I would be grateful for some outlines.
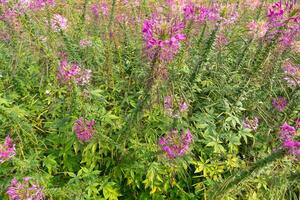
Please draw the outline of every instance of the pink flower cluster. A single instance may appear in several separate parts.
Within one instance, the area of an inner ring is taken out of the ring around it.
[[[0,145],[0,164],[10,159],[15,156],[16,153],[15,146],[13,143],[11,138],[9,137],[11,136],[7,136],[5,139],[4,143]]]
[[[248,23],[247,27],[251,34],[254,38],[263,38],[266,34],[268,30],[268,27],[266,22],[260,22],[252,21]]]
[[[285,122],[280,128],[280,138],[282,142],[282,147],[287,150],[290,154],[298,156],[300,155],[300,142],[294,140],[296,132],[296,128],[292,126]],[[297,118],[296,123],[298,123],[298,119]]]
[[[292,87],[299,86],[300,86],[300,67],[296,66],[294,66],[288,63],[289,64],[287,64],[283,66],[283,70],[285,75],[284,80],[286,80],[288,85]]]
[[[96,19],[97,18],[100,16],[100,11],[103,16],[108,16],[109,14],[109,9],[107,4],[105,3],[100,4],[100,5],[96,3],[95,3],[91,5],[90,9]]]
[[[173,129],[164,137],[163,137],[159,140],[159,144],[162,150],[167,154],[168,158],[172,159],[183,155],[187,152],[192,141],[192,135],[190,131],[188,129],[184,134],[183,130],[180,136],[178,133],[178,130],[174,129]]]
[[[284,111],[288,104],[287,98],[286,100],[284,97],[279,97],[277,98],[272,100],[272,104],[274,108],[281,112]]]
[[[65,59],[63,59],[60,63],[60,65],[58,69],[57,77],[60,82],[65,84],[70,85],[73,79],[78,85],[84,85],[88,84],[91,78],[92,71],[88,69],[82,69],[76,64],[71,64]]]
[[[180,46],[180,42],[186,39],[186,37],[183,31],[185,27],[183,22],[177,20],[173,18],[168,18],[160,17],[155,14],[149,19],[144,21],[143,26],[142,33],[143,31],[143,37],[145,45],[145,52],[149,59],[158,59],[161,61],[168,61],[172,60],[175,55],[176,55],[178,51]]]
[[[173,102],[173,97],[171,96],[167,96],[165,97],[164,98],[164,108],[167,114],[171,116],[176,116],[179,114],[174,113]],[[182,100],[179,104],[178,106],[179,112],[183,113],[184,112],[188,110],[188,104],[184,101]]]
[[[58,14],[55,14],[51,20],[51,27],[54,32],[58,32],[62,30],[66,30],[68,26],[68,20],[64,17]]]
[[[245,128],[250,129],[254,131],[258,128],[258,123],[259,121],[257,117],[252,118],[254,119],[250,119],[247,117],[243,120],[242,124],[244,129]]]
[[[279,34],[279,41],[282,47],[289,47],[293,45],[295,40],[299,34],[300,30],[300,13],[293,2],[286,1],[285,3],[281,3],[283,2],[281,1],[278,2],[273,4],[269,7],[267,15],[268,19],[268,25],[270,32],[271,39],[274,35]]]
[[[45,199],[45,194],[44,196],[43,188],[41,187],[37,184],[30,183],[30,181],[28,180],[32,179],[28,177],[24,177],[22,182],[20,182],[15,178],[13,178],[9,187],[8,188],[6,193],[8,194],[9,198],[9,200],[41,200]]]
[[[85,48],[83,47],[88,47],[92,46],[92,41],[87,39],[81,39],[79,43],[81,48],[82,47]]]
[[[82,117],[75,121],[75,123],[73,129],[76,134],[77,138],[82,141],[87,141],[91,139],[95,132],[96,131],[94,127],[95,125],[95,121],[93,119],[89,121],[90,120],[83,119]]]
[[[183,9],[183,12],[185,19],[195,21],[193,22],[203,23],[207,21],[215,21],[219,19],[220,19],[220,17],[218,9],[214,6],[210,7],[198,6],[193,3],[188,3],[190,4],[185,5]]]
[[[13,18],[23,14],[26,12],[31,10],[36,11],[40,10],[47,6],[53,6],[55,5],[55,1],[53,0],[19,0],[17,3],[11,6],[4,10],[2,16],[1,14],[0,19],[7,20],[9,20]],[[4,0],[0,1],[0,4],[5,4],[9,2],[5,0],[3,1]]]

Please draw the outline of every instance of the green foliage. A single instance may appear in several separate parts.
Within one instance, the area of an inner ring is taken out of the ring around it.
[[[15,24],[0,20],[0,145],[9,134],[16,146],[16,156],[10,160],[0,164],[0,199],[8,199],[6,191],[13,177],[21,178],[29,176],[43,186],[47,199],[89,199],[93,200],[140,199],[183,199],[299,199],[299,158],[287,154],[280,148],[279,127],[286,121],[292,123],[300,116],[300,93],[299,86],[292,88],[287,85],[281,67],[286,60],[300,65],[300,55],[292,49],[281,50],[276,37],[268,42],[250,36],[246,27],[251,20],[266,20],[262,14],[267,7],[267,1],[257,10],[246,9],[240,0],[236,9],[241,15],[234,24],[226,26],[219,22],[199,24],[189,23],[185,30],[187,39],[180,44],[180,51],[172,61],[164,63],[146,58],[141,30],[141,22],[149,17],[154,9],[161,1],[141,1],[138,7],[129,2],[126,6],[115,0],[109,2],[109,15],[96,18],[92,14],[89,1],[59,1],[56,6],[18,16]],[[171,160],[160,147],[158,140],[174,128],[181,130],[191,130],[193,141],[186,154]],[[92,69],[92,79],[89,85],[63,84],[56,77],[63,52],[71,63],[76,63],[83,69]],[[96,120],[94,137],[86,143],[78,140],[74,131],[74,121],[81,117]],[[188,111],[170,116],[164,108],[164,96],[173,96],[176,107],[182,101],[189,103]],[[59,13],[68,19],[68,30],[54,32],[48,23],[53,15]],[[285,112],[279,112],[272,108],[271,100],[278,96],[285,96],[290,102]],[[259,117],[259,127],[255,130],[243,127],[243,120],[247,117]],[[224,34],[229,41],[220,48],[218,42],[219,34]],[[123,23],[117,20],[127,13],[127,18],[134,17],[136,21]],[[89,39],[92,43],[90,47],[80,47],[80,39]],[[2,32],[9,35],[8,41],[2,38]],[[169,6],[163,6],[165,13],[169,10]],[[1,16],[5,7],[0,5]],[[225,8],[222,14],[227,15]]]

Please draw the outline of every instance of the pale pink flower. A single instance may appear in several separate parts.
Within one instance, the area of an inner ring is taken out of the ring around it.
[[[51,20],[51,27],[53,31],[57,32],[62,30],[66,30],[68,26],[68,20],[64,17],[58,14],[55,14]]]

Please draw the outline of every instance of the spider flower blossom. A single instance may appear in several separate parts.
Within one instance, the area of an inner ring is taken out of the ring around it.
[[[193,3],[187,3],[183,8],[183,14],[185,18],[185,19],[195,21],[193,22],[203,23],[207,21],[215,21],[219,19],[220,19],[219,13],[218,9],[214,6],[210,7],[198,6]]]
[[[164,18],[160,18],[156,15],[153,15],[152,18],[145,20],[143,24],[143,29],[142,29],[145,46],[145,52],[149,59],[158,59],[162,61],[168,61],[172,60],[175,55],[176,55],[178,51],[180,46],[180,42],[187,38],[183,32],[185,27],[183,22],[177,20],[173,18],[171,19]]]
[[[77,138],[82,141],[87,141],[91,139],[95,132],[96,131],[94,127],[95,125],[95,121],[93,119],[89,121],[90,120],[83,119],[82,117],[77,120],[76,120],[73,128],[75,133],[76,133]]]
[[[7,160],[8,160],[15,156],[16,152],[15,151],[15,145],[13,143],[11,138],[9,137],[11,136],[6,136],[4,143],[0,145],[0,164],[6,161]]]
[[[262,21],[263,22],[261,22],[252,21],[247,24],[247,27],[250,32],[250,34],[256,38],[260,38],[264,37],[268,30],[268,28],[267,23]]]
[[[287,1],[284,3],[281,1],[278,2],[273,4],[269,6],[267,14],[268,20],[269,36],[271,38],[273,38],[277,34],[279,38],[279,42],[282,47],[289,47],[293,45],[295,40],[299,34],[300,28],[300,14],[299,10],[295,5],[295,3],[291,1],[289,2]]]
[[[159,144],[162,150],[167,154],[168,158],[173,159],[177,157],[182,156],[187,152],[192,141],[192,135],[190,131],[188,130],[185,132],[182,131],[181,135],[178,134],[178,130],[174,129],[173,129],[164,137],[163,137],[159,140]]]
[[[24,177],[22,182],[20,182],[15,178],[13,178],[9,187],[8,188],[6,193],[8,194],[9,198],[9,200],[41,200],[45,199],[45,194],[44,196],[43,188],[41,187],[37,184],[32,183],[28,180],[32,179],[28,177]]]
[[[249,119],[247,116],[243,121],[242,123],[243,127],[243,128],[247,128],[255,131],[258,127],[258,123],[259,121],[257,117],[252,118],[254,119]]]
[[[300,155],[300,143],[299,141],[295,141],[295,137],[296,129],[295,127],[291,126],[287,123],[285,122],[280,128],[280,138],[282,143],[282,147],[287,150],[290,154],[298,156]]]
[[[272,104],[274,108],[281,112],[284,111],[284,110],[287,106],[288,105],[288,101],[283,97],[279,97],[277,98],[272,100]]]
[[[81,39],[79,43],[80,47],[84,47],[82,48],[87,47],[93,46],[92,45],[92,41],[87,39]]]
[[[68,20],[64,17],[58,14],[55,14],[51,20],[51,27],[54,32],[58,32],[62,30],[66,30],[68,26]]]
[[[60,65],[58,69],[57,77],[60,82],[69,85],[70,85],[73,79],[79,85],[84,85],[88,84],[91,78],[92,71],[88,69],[82,69],[76,64],[72,64],[68,63],[66,59],[63,59],[60,63]]]
[[[300,67],[294,66],[290,64],[287,64],[283,66],[283,70],[285,75],[284,80],[286,80],[288,85],[292,87],[299,86],[300,84]]]

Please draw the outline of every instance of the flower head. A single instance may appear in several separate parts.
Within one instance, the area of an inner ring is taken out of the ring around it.
[[[83,119],[82,117],[77,120],[76,120],[73,128],[75,133],[76,133],[77,138],[82,141],[86,141],[90,140],[96,131],[94,127],[95,125],[95,121],[93,119],[89,121],[90,120]]]
[[[185,35],[183,32],[184,27],[185,27],[183,22],[176,20],[178,19],[170,18],[160,17],[155,14],[151,18],[144,21],[143,27],[142,31],[145,45],[145,52],[149,59],[157,59],[161,61],[165,61],[166,62],[172,60],[177,53],[179,49],[181,41],[185,40]]]
[[[16,153],[15,146],[13,143],[11,138],[9,137],[11,136],[7,136],[5,139],[4,144],[1,144],[0,147],[0,164],[10,159],[15,156]]]
[[[288,105],[288,101],[283,97],[279,97],[277,98],[272,100],[272,104],[274,108],[281,112],[284,111],[284,110],[287,106]]]
[[[74,80],[76,84],[80,85],[84,85],[88,84],[91,78],[92,71],[88,69],[82,69],[76,64],[69,63],[65,58],[60,62],[60,65],[58,69],[57,77],[60,82],[67,85],[70,85],[73,80]]]
[[[55,14],[51,20],[51,27],[53,31],[58,32],[61,30],[66,30],[68,26],[68,20],[64,17],[58,14]]]
[[[257,117],[255,117],[251,119],[250,120],[247,116],[243,121],[242,124],[244,129],[245,128],[251,129],[255,131],[258,127],[258,123],[259,121]]]
[[[300,67],[291,65],[292,64],[288,63],[283,66],[283,70],[285,75],[284,80],[286,80],[288,85],[291,87],[299,86],[300,84]]]
[[[39,184],[30,183],[30,179],[32,179],[28,177],[24,177],[22,182],[20,182],[15,178],[13,178],[9,187],[8,188],[6,193],[8,194],[10,200],[41,200],[45,199],[45,194],[44,196],[43,188],[38,185]]]
[[[88,47],[92,46],[92,41],[87,39],[82,39],[82,41],[81,39],[79,43],[81,48],[82,47],[85,48],[83,47]]]
[[[300,143],[299,141],[295,141],[296,128],[292,126],[285,122],[280,128],[280,138],[282,142],[282,147],[288,151],[291,155],[294,155],[299,156],[300,154]]]
[[[183,155],[188,151],[190,143],[192,142],[192,135],[190,131],[188,129],[186,132],[182,131],[181,135],[178,134],[178,130],[174,129],[173,129],[164,137],[163,137],[159,140],[159,144],[162,150],[167,154],[168,158],[173,159],[175,158]]]

